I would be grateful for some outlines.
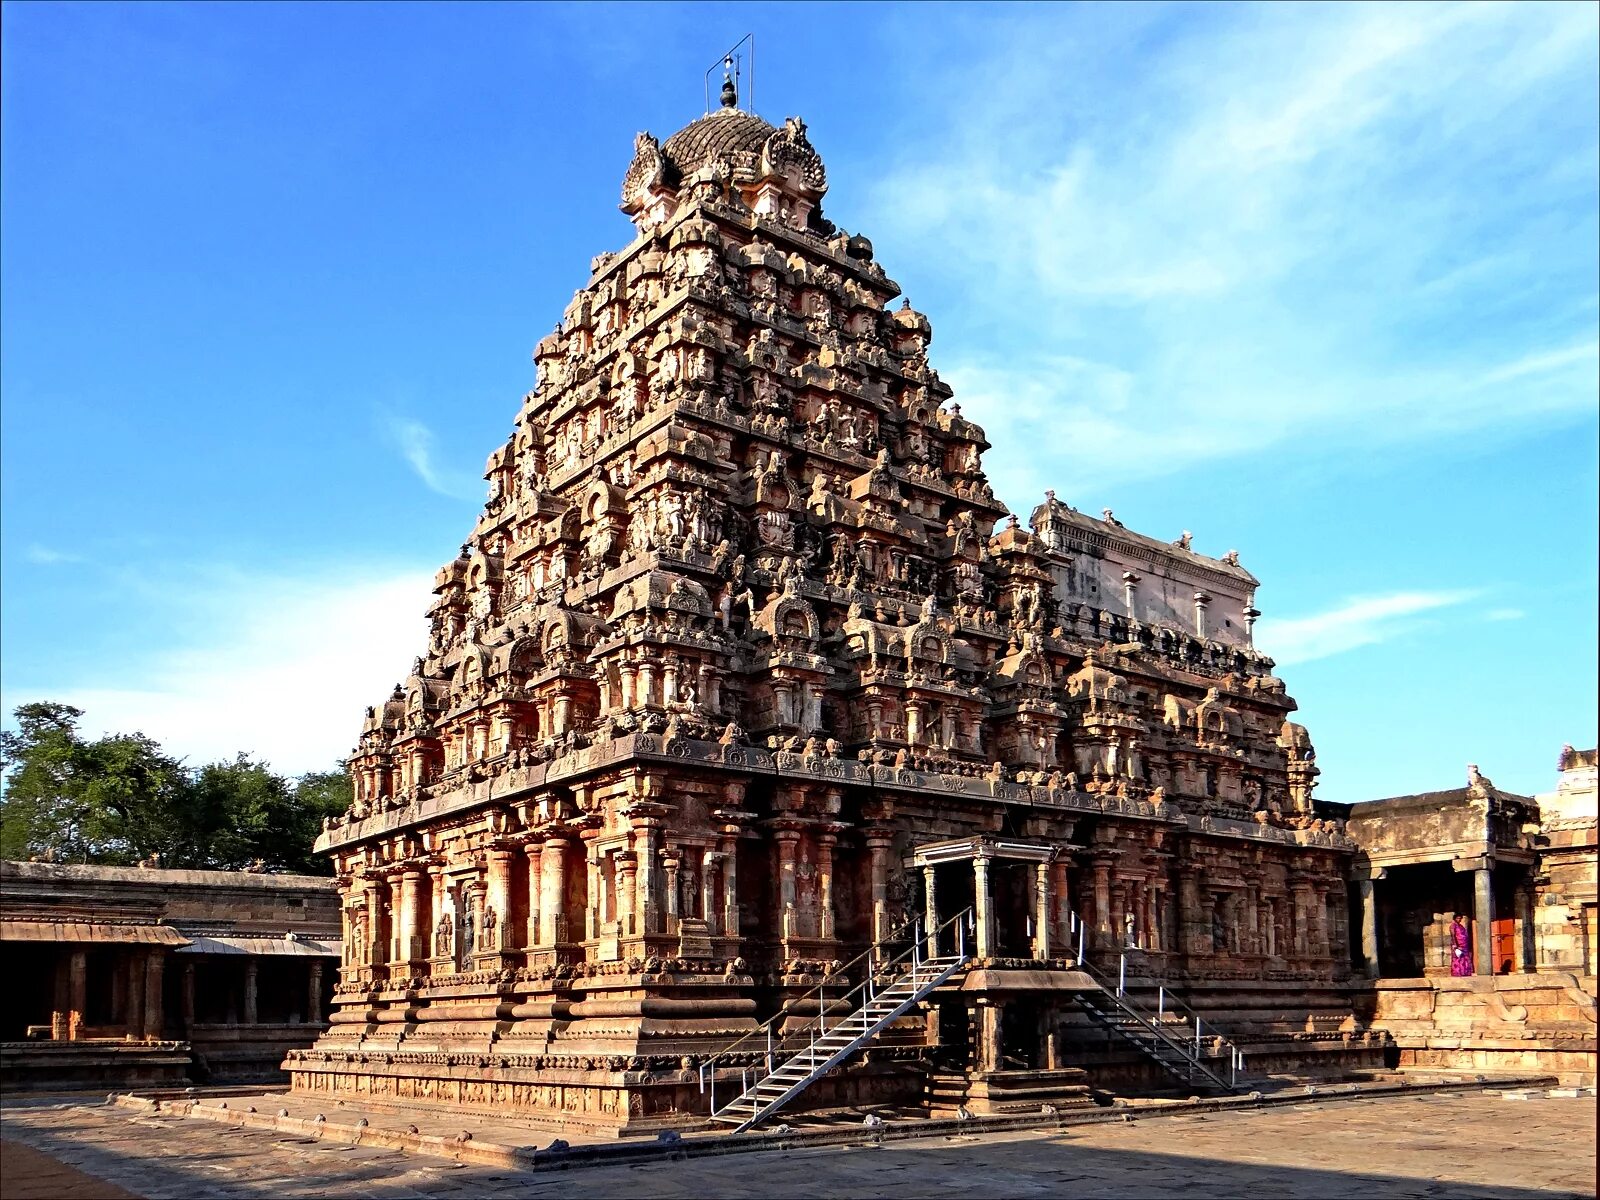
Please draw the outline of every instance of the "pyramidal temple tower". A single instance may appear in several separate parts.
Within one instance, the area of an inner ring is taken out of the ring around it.
[[[971,960],[961,974],[816,1087],[809,1102],[999,1101],[1012,1077],[1027,1076],[1024,1100],[1081,1093],[1086,1068],[1138,1073],[1139,1054],[1107,1056],[1074,1002],[1090,968],[1137,950],[1136,974],[1250,1026],[1252,1052],[1291,1062],[1350,1045],[1344,833],[1313,806],[1314,752],[1271,661],[1252,649],[1254,579],[1232,553],[1215,560],[1047,498],[1022,525],[995,496],[981,468],[986,442],[929,362],[930,321],[899,297],[868,240],[825,219],[826,169],[798,118],[775,126],[735,106],[728,86],[722,107],[661,141],[640,133],[621,187],[633,241],[603,255],[535,355],[538,383],[487,464],[488,502],[460,553],[438,571],[427,639],[403,683],[368,712],[349,764],[356,800],[320,837],[341,881],[346,948],[329,1032],[285,1063],[297,1091],[448,1103],[603,1130],[646,1131],[705,1119],[706,1060],[824,985],[857,984],[912,920],[961,925]],[[779,1044],[808,1019],[795,1012],[771,1026]],[[712,1063],[750,1070],[766,1061],[756,1053]]]

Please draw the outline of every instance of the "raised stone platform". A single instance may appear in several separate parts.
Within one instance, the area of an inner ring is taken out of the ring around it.
[[[1376,980],[1371,995],[1373,1027],[1393,1037],[1401,1066],[1489,1071],[1528,1070],[1557,1075],[1564,1084],[1593,1086],[1596,1080],[1596,979],[1562,972],[1541,972],[1536,974]]]
[[[7,1092],[75,1089],[121,1089],[171,1086],[186,1083],[191,1060],[188,1042],[136,1042],[110,1040],[0,1042],[0,1086]]]

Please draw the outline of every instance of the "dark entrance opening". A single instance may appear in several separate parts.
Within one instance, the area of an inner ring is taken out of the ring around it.
[[[938,1045],[934,1054],[935,1063],[941,1069],[964,1072],[972,1063],[972,1043],[970,1011],[964,999],[958,997],[938,1000]]]
[[[1038,1002],[1012,999],[1005,1004],[1001,1020],[1001,1067],[1005,1070],[1028,1070],[1041,1069],[1044,1065],[1044,1048],[1041,1034],[1043,1010]]]
[[[935,897],[939,923],[943,925],[959,914],[968,912],[962,933],[966,950],[969,954],[973,951],[971,912],[975,903],[975,879],[971,860],[944,863],[935,867]],[[941,954],[954,954],[958,948],[958,934],[953,922],[940,933],[939,950]]]
[[[1032,863],[1001,860],[990,860],[989,875],[995,940],[994,953],[1000,957],[1031,959],[1033,955],[1033,920],[1030,874],[1034,869]]]
[[[5,977],[11,981],[0,1000],[0,1041],[23,1041],[29,1027],[50,1027],[54,1011],[58,950],[54,945],[33,943],[5,944],[0,960],[4,965]]]

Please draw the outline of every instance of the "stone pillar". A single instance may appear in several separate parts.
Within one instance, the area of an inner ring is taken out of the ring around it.
[[[447,957],[450,952],[449,946],[441,950],[438,944],[438,936],[446,910],[448,891],[444,867],[439,862],[428,865],[428,919],[423,934],[423,958]]]
[[[977,1002],[977,1027],[979,1072],[988,1073],[1000,1070],[1003,1062],[1003,1043],[1002,1038],[1003,1004],[988,997],[980,997]]]
[[[258,1023],[258,982],[259,960],[251,955],[244,965],[244,990],[242,1024],[253,1025]]]
[[[1474,959],[1475,973],[1481,975],[1493,975],[1495,967],[1493,961],[1493,932],[1494,911],[1492,865],[1485,865],[1474,870]]]
[[[163,999],[163,979],[165,952],[158,947],[152,947],[146,955],[144,976],[143,1017],[143,1033],[146,1039],[159,1040],[162,1036],[164,1024]]]
[[[1178,872],[1178,907],[1179,947],[1185,955],[1198,955],[1203,953],[1203,939],[1209,937],[1209,930],[1205,927],[1199,893],[1198,873],[1191,867],[1183,865]]]
[[[892,833],[880,830],[869,830],[865,836],[869,857],[869,891],[871,906],[871,927],[870,938],[873,943],[881,943],[888,935],[888,856],[893,838]]]
[[[143,993],[142,982],[142,959],[131,949],[124,954],[124,1004],[123,1021],[125,1037],[132,1038],[140,1036],[142,1030],[141,1007]]]
[[[702,853],[700,879],[700,910],[702,918],[707,922],[708,932],[714,935],[720,933],[720,914],[717,904],[717,879],[721,856],[715,849],[707,847]]]
[[[936,931],[940,923],[940,917],[937,900],[934,866],[928,865],[923,868],[925,889],[924,899],[923,930],[929,957],[937,956],[938,948]]]
[[[774,836],[777,847],[779,869],[780,913],[780,933],[782,938],[787,939],[797,936],[796,852],[800,834],[797,830],[785,829],[776,832]]]
[[[741,937],[741,911],[738,898],[737,867],[737,834],[725,835],[723,841],[724,853],[722,876],[723,928],[724,936],[731,938]]]
[[[387,941],[384,931],[384,894],[387,890],[386,885],[379,879],[369,878],[365,885],[367,929],[367,944],[364,948],[367,963],[376,966],[387,961]]]
[[[1097,948],[1106,949],[1113,945],[1117,936],[1113,925],[1112,894],[1110,878],[1111,858],[1110,854],[1098,854],[1093,858],[1092,869],[1094,909],[1093,939]]]
[[[990,958],[993,954],[994,936],[992,899],[990,895],[989,860],[987,856],[980,854],[973,859],[975,894],[976,945],[975,950],[978,959]]]
[[[542,931],[540,925],[540,914],[542,903],[542,889],[541,858],[543,851],[542,843],[530,842],[523,845],[522,850],[526,860],[526,870],[528,902],[524,928],[523,945],[529,949],[542,944]]]
[[[320,959],[314,959],[309,963],[306,1011],[306,1019],[308,1023],[319,1024],[323,1022],[322,1003],[322,991],[323,965]]]
[[[1314,955],[1325,958],[1330,952],[1327,901],[1325,890],[1319,887],[1313,887],[1310,894],[1311,902],[1311,948]]]
[[[1063,857],[1050,864],[1052,909],[1054,916],[1054,925],[1051,935],[1052,949],[1070,954],[1075,944],[1072,937],[1070,882],[1068,864]]]
[[[1355,883],[1360,910],[1361,930],[1359,966],[1362,974],[1368,978],[1378,978],[1380,974],[1380,957],[1375,892],[1375,879],[1371,874],[1356,878]]]
[[[193,962],[185,962],[182,969],[182,980],[181,1013],[184,1032],[187,1037],[196,1020],[196,968]]]
[[[665,887],[663,921],[665,931],[672,934],[680,934],[679,887],[679,870],[681,863],[681,853],[677,845],[669,845],[660,853],[665,877]]]
[[[482,878],[475,874],[463,884],[461,892],[464,907],[469,915],[471,938],[470,944],[463,943],[458,939],[467,957],[464,966],[470,970],[472,966],[472,958],[486,950],[484,913],[486,909],[486,894]]]
[[[634,851],[620,850],[614,853],[615,885],[618,910],[616,916],[619,936],[632,936],[640,931],[636,913],[638,860]]]
[[[816,862],[818,894],[818,923],[817,936],[821,939],[833,939],[835,935],[835,919],[833,889],[833,849],[837,841],[837,834],[822,832],[816,835]]]
[[[87,996],[87,951],[75,948],[71,953],[69,964],[67,1035],[69,1040],[76,1040],[81,1034],[82,1027],[86,1020]]]
[[[565,901],[565,861],[571,842],[562,836],[547,839],[541,858],[540,903],[540,945],[552,947],[567,940]]]
[[[1537,971],[1537,949],[1535,925],[1535,897],[1533,884],[1530,880],[1518,887],[1516,901],[1519,934],[1518,943],[1518,973],[1533,973]]]
[[[428,957],[422,944],[421,927],[421,885],[425,874],[420,867],[408,866],[400,874],[400,894],[398,908],[398,932],[397,945],[400,959],[408,963]]]
[[[487,857],[487,878],[486,911],[492,910],[494,914],[493,931],[482,948],[487,951],[515,948],[515,936],[511,896],[511,874],[514,851],[508,847],[498,846],[489,850]]]
[[[1033,955],[1036,960],[1046,960],[1050,957],[1052,941],[1052,909],[1049,874],[1050,863],[1036,863],[1034,873],[1034,924]]]
[[[1163,911],[1166,888],[1152,884],[1149,889],[1147,905],[1148,919],[1147,930],[1148,948],[1155,951],[1166,951],[1166,933],[1163,927]]]
[[[592,940],[598,936],[601,919],[601,911],[604,900],[598,850],[594,841],[588,839],[585,843],[585,867],[587,874],[587,900],[585,918],[585,938]]]
[[[638,916],[638,931],[645,934],[662,932],[664,928],[659,845],[661,822],[658,818],[639,818],[634,819],[634,851],[637,862],[635,884],[637,890],[636,909]]]
[[[1309,882],[1302,880],[1291,881],[1291,889],[1293,904],[1293,952],[1296,957],[1308,957],[1311,953],[1311,891]]]

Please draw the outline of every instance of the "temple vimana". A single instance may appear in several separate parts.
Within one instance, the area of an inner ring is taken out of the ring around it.
[[[329,1030],[285,1063],[297,1092],[474,1107],[632,1134],[701,1124],[716,1111],[752,1118],[781,1093],[791,1108],[878,1102],[981,1112],[1088,1101],[1090,1086],[1226,1086],[1238,1070],[1381,1067],[1387,1041],[1357,1011],[1344,821],[1315,802],[1316,752],[1274,663],[1252,646],[1256,581],[1232,551],[1216,558],[1077,509],[1051,493],[1019,520],[984,477],[985,438],[931,364],[931,322],[900,296],[868,240],[825,219],[826,168],[798,118],[775,126],[738,107],[729,85],[722,106],[662,141],[640,133],[620,190],[633,241],[594,259],[590,276],[534,353],[538,378],[487,465],[488,502],[464,546],[437,574],[426,643],[403,682],[369,711],[351,762],[356,803],[317,843],[337,861],[345,942]]]

